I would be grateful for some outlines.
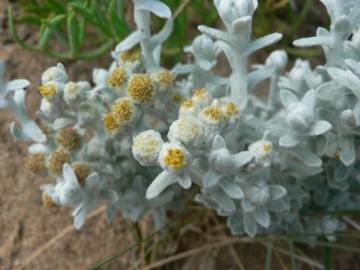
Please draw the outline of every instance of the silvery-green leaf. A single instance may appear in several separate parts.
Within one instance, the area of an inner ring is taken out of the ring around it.
[[[268,209],[274,212],[280,212],[287,211],[289,208],[289,206],[287,202],[283,200],[277,200],[275,201],[270,201],[266,206]]]
[[[292,132],[287,132],[280,138],[279,142],[280,146],[285,147],[294,147],[301,143],[301,138]]]
[[[158,54],[157,59],[160,59],[160,55],[159,55],[161,51],[161,44],[167,40],[171,34],[173,30],[173,21],[172,19],[168,19],[163,27],[160,32],[152,36],[152,37],[150,40],[150,42],[151,46],[156,47],[157,53],[155,54]]]
[[[280,93],[280,99],[282,104],[285,108],[289,108],[290,105],[298,102],[298,97],[297,99],[296,95],[291,92],[287,90],[281,90]]]
[[[47,146],[43,144],[37,143],[36,144],[32,144],[28,149],[29,153],[33,154],[38,153],[47,153],[49,150]]]
[[[175,177],[177,182],[179,183],[181,187],[185,189],[189,189],[191,187],[192,183],[189,175],[185,174],[187,175],[179,176]]]
[[[347,15],[343,15],[337,19],[334,24],[334,30],[338,32],[348,32],[350,29],[350,23],[349,19]]]
[[[176,183],[175,177],[174,177],[169,173],[165,171],[163,171],[154,179],[148,188],[146,192],[146,198],[148,199],[152,199],[156,197],[169,186],[175,183]]]
[[[232,32],[238,35],[239,36],[241,41],[245,41],[246,37],[244,36],[248,35],[248,31],[249,32],[251,27],[252,17],[250,16],[243,16],[245,17],[241,17],[235,20],[232,25]]]
[[[250,43],[250,45],[245,52],[246,55],[249,55],[263,48],[271,45],[281,40],[283,35],[279,33],[274,33],[269,35],[268,35],[258,39]]]
[[[257,231],[257,223],[253,213],[251,212],[244,212],[243,216],[244,224],[244,229],[247,234],[251,237],[253,237],[256,235]]]
[[[212,197],[220,207],[224,210],[228,212],[232,212],[236,210],[236,206],[232,199],[225,194],[222,190],[219,189],[212,192]]]
[[[59,118],[54,121],[53,126],[54,130],[59,130],[73,123],[73,120],[68,118]]]
[[[310,89],[312,90],[307,91],[303,98],[302,97],[302,102],[308,107],[312,109],[315,107],[316,99],[315,89]]]
[[[6,86],[6,90],[5,90],[7,93],[11,91],[17,90],[21,90],[29,86],[30,84],[31,83],[27,80],[23,79],[18,79],[16,80],[15,80],[7,82]]]
[[[351,90],[356,97],[360,100],[360,89],[359,84],[360,86],[360,80],[358,76],[357,76],[349,70],[344,70],[337,68],[327,68],[329,75],[339,83],[345,86]]]
[[[214,151],[224,148],[226,148],[226,144],[222,136],[218,135],[216,135],[213,141],[212,147],[212,151]]]
[[[15,122],[12,122],[10,125],[10,131],[12,135],[12,136],[21,141],[31,141],[31,139],[23,130],[18,128]]]
[[[241,202],[242,209],[245,211],[250,212],[255,210],[255,206],[249,201],[247,199],[243,199]]]
[[[252,73],[249,73],[247,77],[248,79],[248,85],[249,91],[253,90],[256,86],[257,84],[270,77],[273,75],[276,69],[275,66],[271,65],[269,65],[251,72]]]
[[[254,157],[254,154],[248,151],[245,151],[241,152],[232,156],[232,158],[234,161],[236,165],[236,168],[239,168],[250,162]]]
[[[296,40],[293,43],[294,46],[300,47],[319,46],[331,46],[331,39],[328,37],[320,37],[316,36],[318,37],[303,38]]]
[[[225,178],[221,180],[219,184],[222,190],[233,199],[242,199],[244,196],[244,194],[240,186],[235,183],[235,182],[230,180],[230,179]]]
[[[165,4],[160,1],[156,0],[138,0],[134,3],[136,3],[136,8],[140,10],[145,10],[149,11],[153,13],[157,16],[161,18],[165,18],[167,19],[171,17],[171,11],[169,7]]]
[[[258,224],[260,224],[262,227],[267,228],[270,226],[270,215],[268,211],[264,208],[257,208],[254,212],[254,216]]]
[[[173,73],[178,74],[187,74],[193,72],[194,68],[194,65],[190,64],[177,64],[172,70]]]
[[[130,34],[130,35],[117,45],[115,49],[117,52],[121,52],[126,51],[132,48],[139,43],[143,41],[146,37],[146,36],[143,32],[139,31],[136,31]]]
[[[216,29],[204,26],[205,25],[200,25],[199,27],[198,25],[198,30],[203,33],[206,34],[215,39],[224,41],[225,43],[230,44],[234,41],[233,40],[226,32]]]
[[[340,155],[340,159],[346,167],[350,165],[355,161],[356,157],[355,149],[354,144],[353,136],[351,135],[345,136],[347,135],[343,135],[339,137]]]
[[[319,167],[322,165],[322,161],[319,157],[304,146],[300,146],[296,148],[292,153],[294,155],[302,161],[304,162],[304,164],[310,167]]]
[[[279,185],[270,185],[270,192],[272,200],[277,200],[282,198],[283,197],[287,194],[287,190],[283,187]]]
[[[222,176],[222,175],[215,172],[216,171],[209,170],[205,175],[203,181],[204,187],[207,188],[214,186],[218,183]]]
[[[79,183],[74,171],[73,170],[71,166],[67,163],[66,162],[63,166],[63,174],[65,181],[77,187],[79,187]]]
[[[336,167],[334,175],[336,183],[337,182],[342,182],[347,180],[353,170],[353,166],[346,166],[342,164],[340,164]]]
[[[87,214],[87,208],[86,201],[85,201],[75,210],[73,214],[74,218],[74,227],[78,230],[82,228],[85,222]]]
[[[322,120],[315,122],[315,123],[311,128],[309,132],[309,136],[310,135],[316,136],[321,135],[325,133],[331,129],[332,127],[330,123],[326,121]]]
[[[37,142],[45,142],[47,141],[47,137],[46,136],[43,132],[36,124],[36,123],[31,120],[21,124],[24,132],[25,133],[32,139]]]

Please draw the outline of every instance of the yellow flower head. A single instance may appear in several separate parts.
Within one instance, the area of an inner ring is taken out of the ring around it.
[[[129,122],[134,119],[136,112],[136,108],[133,102],[130,98],[125,97],[117,100],[115,102],[112,106],[112,110],[113,116],[118,123],[125,123]]]
[[[211,106],[204,108],[200,115],[202,120],[207,123],[210,124],[218,124],[222,121],[224,116],[222,111],[220,107],[214,106]]]
[[[192,100],[200,106],[202,107],[210,105],[211,101],[212,103],[213,98],[212,96],[206,88],[197,88],[199,89],[195,89],[193,93]]]
[[[122,87],[126,83],[127,75],[125,69],[121,68],[115,68],[111,73],[108,78],[108,83],[110,87],[114,88],[118,88]]]
[[[177,169],[176,170],[184,168],[187,164],[187,161],[186,156],[183,150],[183,149],[175,147],[168,149],[163,159],[166,165],[173,169]]]
[[[176,78],[175,74],[174,74],[168,70],[163,69],[151,75],[151,79],[156,88],[161,92],[167,91],[173,84]]]
[[[113,113],[111,112],[109,113],[107,113],[104,118],[104,126],[107,132],[111,134],[112,134],[117,131],[118,131],[120,127],[120,123],[117,121],[116,120]]]
[[[144,103],[149,101],[153,98],[154,94],[154,90],[151,81],[150,76],[147,74],[134,74],[130,79],[128,86],[128,95],[133,98],[136,102]]]
[[[263,144],[263,152],[267,154],[271,153],[272,151],[272,147],[273,149],[272,143],[267,142]]]
[[[56,83],[50,82],[45,84],[44,84],[39,87],[39,91],[44,98],[50,98],[56,96],[59,90],[58,85]]]
[[[120,60],[123,62],[133,62],[140,61],[141,59],[141,50],[139,48],[135,47],[131,49],[123,52],[120,55]]]
[[[228,102],[223,108],[224,115],[226,119],[230,120],[239,116],[240,112],[239,108],[235,102]]]

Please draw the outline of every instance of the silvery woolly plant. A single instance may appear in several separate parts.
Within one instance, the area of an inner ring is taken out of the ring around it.
[[[94,69],[93,82],[71,81],[63,65],[59,64],[44,71],[39,89],[42,99],[36,122],[26,116],[24,87],[28,86],[28,81],[1,82],[1,107],[11,107],[17,117],[18,124],[11,124],[11,131],[17,139],[32,141],[26,166],[34,175],[51,175],[55,181],[42,187],[42,199],[47,207],[65,206],[73,208],[75,226],[81,229],[89,212],[102,204],[107,204],[107,216],[110,221],[117,212],[137,222],[148,213],[153,215],[156,226],[161,227],[166,221],[167,212],[183,210],[187,200],[192,199],[224,216],[233,234],[275,234],[287,232],[335,232],[344,228],[344,223],[341,219],[330,216],[331,212],[356,208],[360,204],[360,182],[357,159],[360,124],[360,78],[358,53],[360,49],[360,1],[323,0],[332,20],[330,31],[320,27],[315,37],[294,41],[295,46],[321,45],[326,55],[326,63],[312,69],[308,61],[299,58],[291,70],[285,74],[288,58],[284,51],[273,51],[264,64],[256,64],[249,70],[249,55],[280,40],[282,35],[275,33],[253,40],[251,36],[252,19],[258,5],[257,0],[213,0],[224,26],[224,30],[199,25],[200,34],[184,51],[193,55],[193,61],[178,64],[171,69],[162,67],[160,59],[162,45],[172,31],[173,21],[170,9],[159,0],[133,0],[136,30],[116,47],[112,55],[113,61],[108,69]],[[225,54],[232,71],[229,77],[217,75],[214,68],[221,53]],[[164,27],[157,33],[151,32],[151,15],[164,19]],[[269,84],[268,96],[256,96],[254,91],[259,83],[266,80]],[[314,212],[324,214],[316,217],[307,214]]]

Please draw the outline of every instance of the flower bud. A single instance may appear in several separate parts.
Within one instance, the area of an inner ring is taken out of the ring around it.
[[[133,139],[132,152],[134,157],[141,165],[146,166],[153,165],[155,164],[162,146],[163,145],[163,141],[160,134],[153,130],[149,130],[139,134]]]
[[[206,127],[201,121],[194,117],[189,115],[181,118],[177,120],[172,123],[169,129],[168,137],[170,141],[177,141],[182,143],[187,146],[194,147],[199,147],[205,141],[206,137]]]
[[[354,112],[351,110],[349,109],[342,112],[340,117],[342,122],[347,126],[350,128],[355,128],[357,125],[357,123]]]
[[[229,31],[230,29],[231,31],[234,21],[242,17],[247,16],[252,16],[258,5],[257,0],[215,0],[215,5],[218,11],[221,18],[225,24]]]
[[[296,131],[303,132],[307,131],[313,123],[315,119],[314,118],[314,113],[308,108],[302,104],[300,103],[295,103],[297,104],[293,104],[289,110],[289,113],[287,117],[287,120],[291,127],[293,127]]]
[[[45,84],[51,81],[54,81],[59,83],[64,84],[68,82],[68,76],[66,72],[65,67],[60,63],[59,62],[56,66],[48,68],[42,75],[42,83]]]

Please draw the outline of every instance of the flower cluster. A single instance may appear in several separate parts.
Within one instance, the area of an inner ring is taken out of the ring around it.
[[[325,227],[332,232],[344,228],[340,219],[328,216],[312,218],[308,213],[315,211],[325,212],[350,209],[359,204],[360,183],[358,161],[360,126],[360,30],[360,1],[324,0],[332,21],[330,31],[320,27],[316,37],[297,40],[293,43],[297,46],[322,45],[328,62],[313,69],[306,60],[297,60],[291,70],[285,74],[288,59],[285,51],[273,51],[264,63],[248,71],[248,59],[250,54],[281,39],[281,34],[275,33],[255,40],[251,39],[252,18],[258,5],[257,0],[215,0],[214,3],[226,30],[198,26],[202,33],[184,50],[194,56],[192,62],[178,64],[170,70],[160,66],[161,45],[171,34],[173,23],[171,10],[159,0],[133,0],[136,31],[114,48],[112,65],[107,69],[94,69],[93,82],[71,81],[64,66],[59,64],[45,71],[38,89],[42,97],[37,123],[26,116],[24,87],[29,83],[24,80],[8,82],[0,80],[0,106],[12,108],[19,123],[10,125],[13,135],[22,140],[35,141],[30,147],[26,168],[35,175],[51,175],[55,181],[42,187],[44,205],[51,207],[60,205],[74,208],[73,215],[77,229],[83,225],[89,211],[104,203],[109,207],[107,213],[110,220],[118,210],[126,217],[139,221],[147,213],[152,214],[158,227],[165,223],[167,211],[179,211],[187,200],[192,199],[226,217],[232,233],[254,236],[258,233],[313,232]],[[233,71],[229,77],[218,76],[214,70],[218,56],[223,51]],[[164,27],[157,34],[151,31],[151,13],[165,20]],[[269,80],[268,95],[255,95],[253,91],[259,83]]]

